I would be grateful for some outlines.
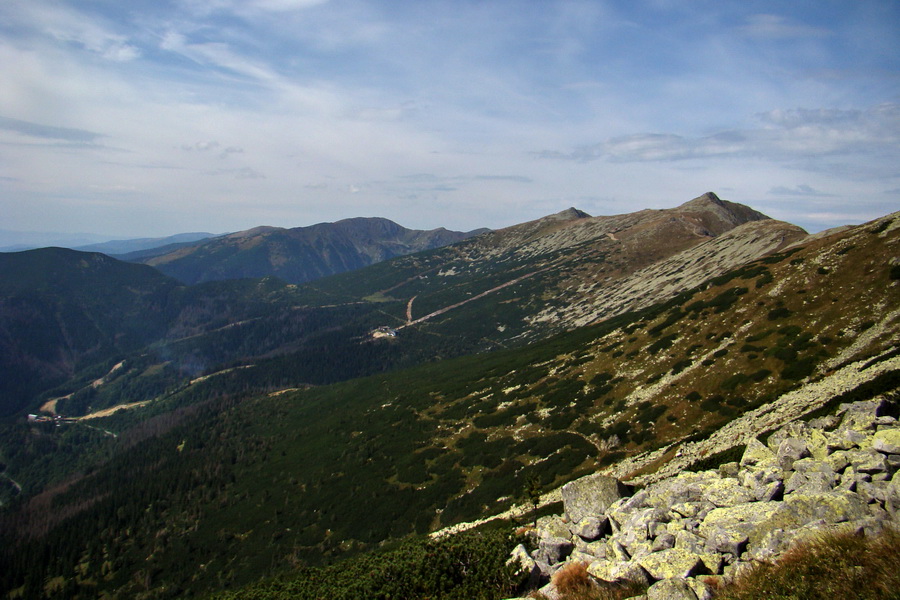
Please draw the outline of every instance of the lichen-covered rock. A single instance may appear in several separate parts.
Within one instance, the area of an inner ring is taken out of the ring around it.
[[[603,535],[608,525],[608,518],[604,516],[602,517],[589,516],[574,524],[570,524],[569,528],[572,534],[577,536],[585,540],[595,540]]]
[[[784,471],[775,465],[760,467],[749,467],[742,469],[737,478],[739,483],[751,491],[756,500],[761,501],[768,501],[773,499],[784,490],[783,480],[785,476]]]
[[[774,453],[756,438],[752,438],[747,444],[740,463],[741,467],[754,466],[758,466],[762,467],[769,466],[774,466],[776,463],[776,457]]]
[[[753,502],[729,507],[718,508],[710,512],[700,526],[700,536],[707,537],[710,532],[720,528],[750,535],[755,528],[770,519],[780,508],[783,502]]]
[[[653,507],[669,511],[676,505],[701,502],[705,499],[705,492],[708,487],[715,482],[721,481],[719,474],[714,471],[706,471],[698,473],[685,472],[676,477],[670,478],[651,485],[646,490],[646,504]]]
[[[705,572],[706,568],[700,556],[693,553],[675,548],[649,554],[640,559],[639,564],[655,580],[690,577],[699,573]]]
[[[524,545],[519,544],[512,552],[510,557],[507,562],[507,565],[515,566],[522,576],[523,582],[530,588],[536,587],[539,583],[542,575],[542,571],[533,558],[528,553]]]
[[[713,600],[714,596],[712,587],[703,581],[697,578],[692,578],[686,580],[686,581],[699,600]]]
[[[668,579],[659,581],[648,588],[646,596],[648,600],[698,600],[698,597],[686,581],[679,579]]]
[[[850,466],[858,472],[868,473],[872,474],[879,473],[886,473],[890,470],[888,464],[883,454],[875,450],[851,450],[847,452],[847,457],[850,462]]]
[[[577,523],[588,517],[602,517],[613,503],[622,498],[630,495],[630,489],[616,479],[600,474],[593,474],[568,483],[562,487],[561,492],[563,500],[565,513],[570,522]]]
[[[705,490],[705,496],[707,500],[717,507],[726,507],[749,502],[756,499],[754,494],[735,479],[731,478],[726,478],[713,481],[709,483]]]
[[[576,547],[570,539],[555,537],[545,537],[540,539],[538,549],[535,553],[535,560],[542,561],[552,566],[566,559]]]
[[[576,547],[569,559],[590,563],[589,574],[605,581],[659,581],[651,587],[653,594],[678,593],[678,597],[712,599],[711,590],[694,576],[707,573],[726,582],[755,561],[776,561],[792,544],[827,530],[873,535],[893,520],[900,524],[900,424],[896,419],[897,406],[879,400],[842,406],[841,415],[789,424],[775,431],[765,443],[750,438],[741,461],[709,471],[680,473],[652,484],[630,496],[620,496],[607,504],[604,514],[566,523],[560,519],[543,519],[535,563],[545,576],[562,565],[551,563],[566,554],[566,546],[554,547],[567,535]],[[598,541],[589,542],[603,516],[608,516],[609,527],[597,532]],[[582,499],[571,494],[569,503],[575,515]]]
[[[809,449],[805,440],[792,437],[787,437],[779,445],[776,452],[776,459],[779,467],[785,470],[791,470],[795,461],[811,456]]]
[[[656,537],[653,541],[651,547],[651,552],[657,552],[674,547],[676,539],[674,534],[666,532]]]
[[[706,533],[706,547],[710,552],[727,553],[736,558],[740,556],[744,551],[749,541],[749,532],[741,529],[733,527],[713,526]]]
[[[827,493],[796,493],[786,497],[766,520],[757,524],[750,533],[750,543],[755,545],[774,529],[793,530],[799,529],[811,523],[818,522],[826,524],[834,524],[862,519],[868,516],[867,502],[856,493],[843,490],[837,490]]]
[[[650,584],[652,580],[647,572],[637,562],[633,561],[616,562],[614,561],[594,561],[587,568],[587,572],[592,576],[599,580],[611,583],[618,583],[631,582],[643,585]]]

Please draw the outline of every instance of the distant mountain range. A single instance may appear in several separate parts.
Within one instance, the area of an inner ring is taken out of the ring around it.
[[[385,218],[353,218],[336,222],[289,229],[273,227],[261,227],[204,240],[191,244],[167,245],[120,255],[121,260],[148,264],[186,284],[220,280],[274,276],[287,282],[297,284],[360,268],[395,257],[448,245],[488,231],[483,229],[466,233],[451,231],[442,228],[426,231],[407,229]]]
[[[217,234],[193,232],[158,238],[142,238],[123,240],[115,240],[99,243],[73,247],[73,249],[85,252],[98,252],[113,256],[151,250],[163,247],[179,246],[214,237]]]
[[[410,237],[384,220],[349,220],[342,238],[334,227],[311,231],[263,229],[201,242],[155,257],[204,283],[188,284],[155,270],[94,253],[46,249],[0,256],[0,396],[6,418],[0,421],[0,500],[10,504],[0,523],[0,592],[35,598],[54,590],[70,595],[135,597],[204,596],[276,575],[300,589],[310,567],[380,549],[385,542],[503,512],[533,488],[548,493],[573,478],[602,468],[622,479],[696,467],[695,461],[723,456],[781,423],[853,400],[895,394],[900,386],[900,264],[900,214],[816,235],[708,193],[673,208],[595,217],[573,208],[537,220],[392,258],[378,240]],[[381,262],[294,285],[303,265],[277,271],[299,256],[316,265],[311,276],[354,264],[348,257],[362,254]],[[752,427],[727,428],[741,416],[752,417]],[[252,264],[258,279],[213,279],[249,273]]]

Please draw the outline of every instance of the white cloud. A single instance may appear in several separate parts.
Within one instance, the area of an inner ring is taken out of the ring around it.
[[[831,34],[829,30],[824,28],[811,26],[795,22],[783,16],[774,14],[755,14],[747,17],[744,25],[738,29],[745,34],[753,37],[774,38],[786,38],[827,36]]]

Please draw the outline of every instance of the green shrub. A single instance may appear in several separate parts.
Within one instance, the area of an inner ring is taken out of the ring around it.
[[[794,313],[785,307],[779,307],[769,311],[767,316],[768,320],[772,321],[780,319],[789,317]]]
[[[789,363],[781,372],[781,378],[788,380],[799,380],[812,375],[815,370],[816,362],[814,357],[806,357]]]
[[[322,598],[333,600],[354,600],[360,598],[421,600],[439,598],[449,600],[477,599],[488,600],[513,595],[523,582],[513,567],[506,564],[509,553],[519,540],[500,530],[480,532],[469,532],[434,540],[419,538],[407,540],[394,550],[364,555],[322,568],[303,568],[289,579],[256,584],[244,589],[215,596],[221,600],[233,600],[251,598],[270,600],[312,600]]]
[[[687,368],[691,365],[693,361],[689,359],[684,359],[675,363],[671,371],[671,375],[675,375],[681,372]]]

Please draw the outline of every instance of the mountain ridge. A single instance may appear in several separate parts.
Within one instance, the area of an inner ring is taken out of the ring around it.
[[[262,226],[175,248],[170,252],[129,254],[120,258],[150,265],[188,285],[217,280],[274,276],[294,285],[326,276],[356,269],[398,256],[451,244],[484,231],[458,232],[440,228],[427,231],[407,229],[388,219],[377,217],[357,217],[334,222],[294,228]]]

